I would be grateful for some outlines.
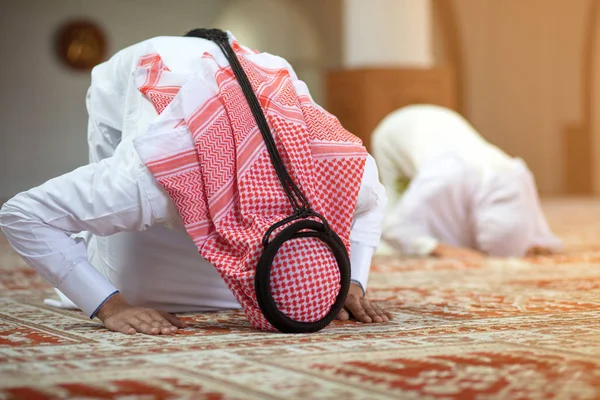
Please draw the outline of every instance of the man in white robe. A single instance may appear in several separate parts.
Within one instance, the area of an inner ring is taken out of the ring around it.
[[[203,259],[183,228],[181,219],[172,201],[142,162],[133,145],[133,139],[144,135],[158,115],[154,107],[139,92],[134,75],[141,56],[158,53],[170,70],[182,75],[194,73],[197,62],[205,52],[214,52],[216,47],[206,40],[189,37],[158,37],[142,42],[123,50],[93,70],[87,101],[89,115],[88,138],[90,146],[90,164],[16,196],[5,204],[0,212],[0,226],[14,249],[63,295],[59,307],[71,302],[92,318],[98,316],[109,329],[125,333],[170,334],[183,325],[178,319],[167,313],[239,308],[239,304],[212,265]],[[384,322],[390,317],[364,296],[372,255],[378,244],[381,231],[380,224],[385,203],[385,191],[379,182],[375,162],[370,156],[366,164],[351,232],[351,254],[352,284],[346,307],[338,317],[347,320],[349,313],[362,322]],[[289,74],[297,80],[294,70],[288,66]]]
[[[449,109],[432,105],[412,105],[395,111],[382,120],[372,135],[373,154],[379,167],[380,178],[388,193],[388,204],[382,232],[383,242],[379,252],[383,254],[398,252],[408,256],[479,257],[484,255],[500,257],[518,257],[534,254],[545,254],[561,250],[561,242],[550,230],[541,209],[533,176],[523,161],[512,157],[488,142],[460,115]]]

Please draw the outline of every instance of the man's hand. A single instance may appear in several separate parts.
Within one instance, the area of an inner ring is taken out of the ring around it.
[[[351,315],[360,322],[367,323],[378,323],[387,322],[392,318],[391,314],[385,311],[365,297],[364,297],[362,289],[359,285],[352,283],[345,303],[344,309],[341,310],[337,317],[338,320],[347,321]]]
[[[476,250],[465,248],[451,246],[441,243],[436,246],[436,247],[431,253],[432,256],[442,258],[449,258],[463,260],[483,259],[486,255]]]
[[[148,308],[129,306],[118,292],[117,293],[108,300],[100,309],[97,314],[98,318],[103,321],[106,328],[113,331],[131,335],[138,332],[150,335],[172,335],[177,333],[178,329],[186,327],[186,323],[180,320],[175,316],[165,312]]]
[[[540,246],[535,246],[528,249],[525,256],[527,257],[540,256],[549,256],[554,254],[552,250],[548,248]]]

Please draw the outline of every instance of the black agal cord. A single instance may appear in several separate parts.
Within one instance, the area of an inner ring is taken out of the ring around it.
[[[185,35],[210,40],[217,44],[225,55],[244,94],[264,141],[277,176],[294,211],[292,215],[278,222],[269,228],[263,238],[264,251],[258,263],[255,276],[255,288],[259,306],[266,319],[279,331],[287,333],[306,333],[319,331],[330,323],[342,309],[350,286],[350,260],[346,249],[341,239],[330,227],[325,218],[311,208],[308,200],[292,179],[282,160],[262,109],[249,81],[229,41],[227,33],[218,29],[196,29]],[[331,309],[322,319],[314,322],[301,322],[292,320],[279,310],[272,295],[270,277],[272,263],[279,249],[286,241],[310,237],[320,239],[330,248],[338,264],[341,280],[341,288]],[[276,229],[294,221],[295,222],[286,227],[271,240],[271,236]]]

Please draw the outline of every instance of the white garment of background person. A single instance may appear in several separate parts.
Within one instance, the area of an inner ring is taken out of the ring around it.
[[[383,224],[381,254],[400,253],[410,256],[436,255],[436,249],[446,245],[458,248],[472,249],[489,256],[506,257],[520,257],[533,252],[555,252],[561,250],[561,242],[551,231],[542,212],[533,175],[521,159],[511,157],[495,146],[489,143],[461,116],[452,110],[432,105],[412,105],[395,111],[383,119],[372,134],[372,150],[379,168],[380,179],[387,191],[388,204]],[[410,182],[403,192],[401,182]]]

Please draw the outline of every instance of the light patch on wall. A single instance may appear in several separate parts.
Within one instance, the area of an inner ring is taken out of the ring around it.
[[[230,0],[223,8],[222,13],[217,17],[215,26],[222,29],[231,31],[244,45],[258,50],[275,54],[284,58],[291,64],[300,79],[306,83],[316,101],[320,102],[322,98],[321,86],[322,64],[322,56],[324,52],[318,36],[318,29],[310,18],[297,3],[287,0]]]
[[[565,125],[581,121],[581,53],[587,1],[539,0],[501,0],[452,0],[451,4],[456,17],[460,40],[464,97],[464,113],[483,136],[512,155],[522,157],[526,161],[536,177],[540,191],[546,194],[558,194],[563,192],[563,175],[565,171],[563,134]]]
[[[0,53],[8,55],[0,67],[0,115],[3,125],[0,135],[0,199],[8,199],[18,192],[31,188],[86,163],[88,159],[87,140],[87,116],[85,98],[90,79],[90,73],[77,73],[62,65],[54,56],[53,35],[63,22],[76,18],[86,18],[97,22],[107,33],[108,57],[121,49],[154,36],[167,35],[178,36],[193,28],[210,25],[223,4],[220,0],[177,0],[177,7],[163,0],[113,0],[93,1],[71,0],[50,1],[44,0],[3,1],[0,13]]]

